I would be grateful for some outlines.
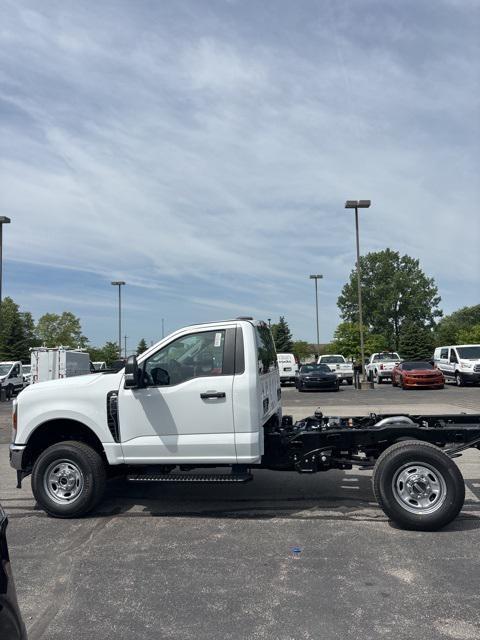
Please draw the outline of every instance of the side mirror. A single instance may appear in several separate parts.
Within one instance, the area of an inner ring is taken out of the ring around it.
[[[138,366],[136,356],[133,355],[128,357],[125,365],[124,386],[126,388],[138,388]]]

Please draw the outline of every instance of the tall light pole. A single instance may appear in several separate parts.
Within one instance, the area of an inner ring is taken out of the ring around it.
[[[369,208],[371,204],[371,200],[348,200],[345,204],[345,209],[355,209],[356,246],[357,260],[357,278],[358,296],[359,318],[360,339],[361,355],[362,378],[362,382],[366,383],[365,372],[365,361],[364,344],[363,321],[361,285],[360,249],[359,248],[359,231],[358,208]]]
[[[2,301],[2,287],[3,265],[3,225],[11,223],[11,219],[5,216],[0,216],[0,306]]]
[[[110,285],[118,286],[118,339],[119,355],[120,359],[122,355],[122,336],[121,313],[121,287],[127,284],[123,281],[112,281]]]
[[[320,350],[319,327],[319,321],[318,298],[318,284],[317,286],[318,279],[323,279],[323,274],[313,274],[308,277],[315,280],[315,289],[316,311],[316,324],[317,346],[317,358],[320,354],[319,352]]]

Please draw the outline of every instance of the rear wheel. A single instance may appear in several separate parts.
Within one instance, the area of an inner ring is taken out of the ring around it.
[[[353,380],[352,378],[348,378],[347,383],[348,381],[348,385],[353,385]]]
[[[106,481],[106,471],[104,463],[99,453],[85,443],[74,441],[65,441],[54,445],[45,450],[35,462],[32,473],[32,491],[39,505],[51,516],[62,518],[78,517],[84,515],[95,507],[102,498]]]
[[[435,446],[429,443],[409,440],[395,444],[382,453],[378,459],[373,472],[373,490],[380,506],[389,518],[405,529],[422,530],[437,530],[451,522],[458,514],[463,506],[465,495],[465,484],[459,468],[448,456]]]

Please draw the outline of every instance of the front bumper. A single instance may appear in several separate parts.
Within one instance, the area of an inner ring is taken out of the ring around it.
[[[23,455],[27,445],[10,444],[9,451],[10,464],[12,468],[16,469],[17,471],[23,469]]]
[[[338,388],[338,380],[303,380],[299,382],[299,386],[304,389],[334,389]]]
[[[438,389],[444,387],[444,380],[429,381],[411,380],[406,379],[404,382],[404,386],[409,388],[413,388]]]
[[[461,371],[461,375],[462,375],[464,381],[467,383],[475,384],[480,382],[480,373],[474,372],[468,373],[470,372]]]

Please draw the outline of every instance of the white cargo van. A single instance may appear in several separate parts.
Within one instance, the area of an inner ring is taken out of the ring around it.
[[[338,379],[340,383],[345,380],[349,385],[353,385],[353,363],[347,361],[343,355],[335,354],[327,354],[319,357],[317,363],[318,364],[326,364],[332,372],[336,373]]]
[[[281,385],[288,382],[295,383],[296,379],[296,375],[298,372],[298,365],[297,360],[294,354],[290,353],[277,353],[277,359]]]
[[[88,353],[79,349],[71,350],[62,347],[52,348],[41,347],[32,349],[31,354],[31,384],[82,375],[91,373],[90,361],[90,357]]]
[[[474,344],[472,345],[451,345],[436,348],[434,354],[434,364],[444,375],[446,380],[455,382],[458,387],[468,383],[480,383],[480,344]]]
[[[7,399],[10,398],[16,393],[22,390],[24,386],[22,362],[18,361],[5,361],[0,363],[0,387],[5,389]]]

